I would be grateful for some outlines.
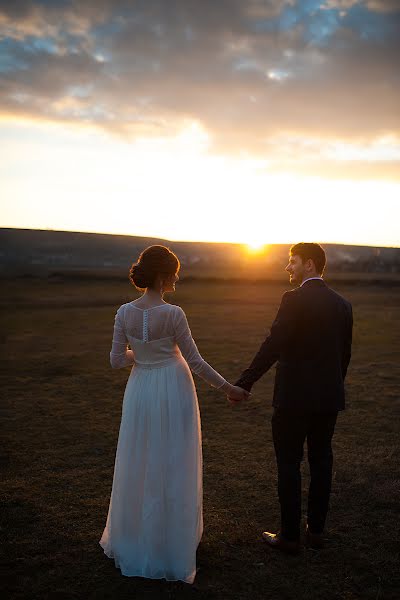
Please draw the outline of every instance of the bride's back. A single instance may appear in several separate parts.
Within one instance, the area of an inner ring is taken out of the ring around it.
[[[116,320],[116,326],[114,334],[114,344],[124,344],[127,339],[135,355],[135,363],[138,365],[160,363],[181,355],[176,342],[179,313],[183,311],[178,307],[167,303],[147,308],[137,307],[134,301],[121,306],[117,311]]]
[[[166,303],[148,308],[142,308],[136,305],[134,301],[121,306],[123,325],[126,335],[133,338],[148,342],[163,338],[171,337],[175,336],[176,319],[175,317],[177,306]]]

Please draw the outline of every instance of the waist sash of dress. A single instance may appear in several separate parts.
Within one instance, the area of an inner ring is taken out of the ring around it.
[[[149,363],[139,361],[135,360],[134,365],[134,367],[138,368],[149,369],[156,369],[171,365],[174,363],[180,362],[182,360],[180,356],[174,356],[167,359],[160,361]]]

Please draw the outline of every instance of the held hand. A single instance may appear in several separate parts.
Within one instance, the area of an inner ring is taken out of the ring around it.
[[[227,396],[227,397],[231,404],[236,404],[250,397],[251,393],[247,391],[240,387],[236,386],[232,386],[232,387]]]

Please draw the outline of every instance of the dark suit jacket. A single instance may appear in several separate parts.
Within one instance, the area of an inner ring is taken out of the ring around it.
[[[269,333],[249,367],[242,374],[235,384],[249,391],[254,383],[277,361],[273,405],[297,412],[328,412],[345,409],[344,382],[351,355],[352,331],[353,320],[351,304],[327,286],[323,280],[308,280],[302,286],[284,294],[277,314]]]

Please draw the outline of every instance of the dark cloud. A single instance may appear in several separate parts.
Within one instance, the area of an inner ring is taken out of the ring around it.
[[[289,137],[307,136],[318,140],[341,139],[350,143],[369,142],[384,135],[400,136],[398,55],[400,50],[400,12],[391,0],[326,0],[322,7],[319,1],[274,0],[269,2],[229,0],[189,0],[117,2],[111,0],[36,2],[0,2],[0,109],[4,113],[66,121],[92,122],[121,135],[173,135],[187,119],[199,122],[208,131],[215,152],[247,152],[270,158],[278,168],[288,164],[286,153],[275,141],[285,131]],[[320,168],[329,171],[329,161],[321,161]],[[332,172],[340,170],[340,164],[333,163]],[[385,172],[393,172],[390,160]],[[317,164],[310,159],[310,171]]]

